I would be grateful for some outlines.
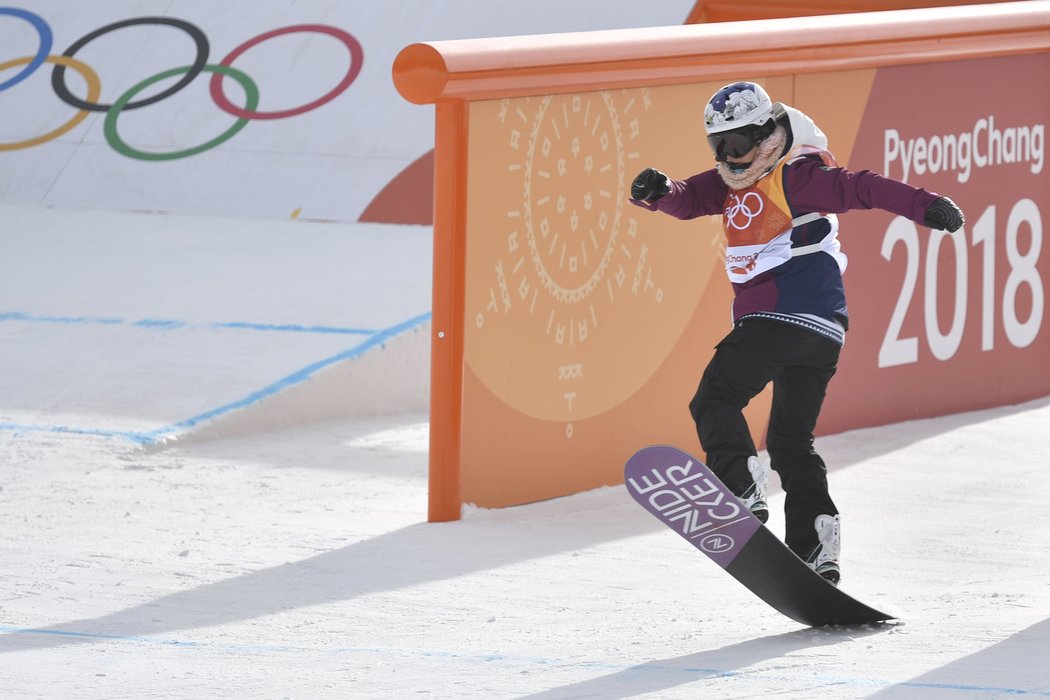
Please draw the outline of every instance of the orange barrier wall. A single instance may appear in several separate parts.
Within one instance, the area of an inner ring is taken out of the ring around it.
[[[1043,213],[1050,210],[1050,184],[1043,160],[1043,126],[1050,115],[1050,1],[647,29],[416,44],[403,49],[394,65],[395,84],[407,100],[437,103],[430,520],[456,519],[464,501],[494,508],[621,482],[624,460],[644,443],[669,442],[698,449],[686,407],[715,343],[728,331],[730,291],[723,272],[720,222],[713,218],[682,222],[633,207],[626,201],[632,176],[651,164],[680,179],[711,166],[700,118],[707,96],[730,79],[758,79],[772,96],[808,112],[825,131],[840,162],[854,170],[872,169],[951,196],[968,212],[968,225],[957,234],[935,233],[878,211],[842,215],[840,237],[850,260],[846,281],[853,323],[819,428],[824,433],[1025,400],[1050,393],[1050,332],[1045,328],[1046,268],[1042,255]],[[763,434],[769,397],[763,394],[749,406],[748,419],[758,440]]]

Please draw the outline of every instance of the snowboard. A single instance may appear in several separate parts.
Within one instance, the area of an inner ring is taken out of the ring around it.
[[[625,468],[625,481],[628,491],[637,502],[776,610],[799,623],[813,627],[829,625],[858,625],[895,619],[855,599],[813,571],[756,517],[746,507],[710,470],[702,461],[673,446],[658,445],[644,448],[629,459]]]

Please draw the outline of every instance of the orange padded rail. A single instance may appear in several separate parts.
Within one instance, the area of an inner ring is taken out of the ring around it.
[[[974,58],[1045,50],[1050,42],[1050,1],[1021,2],[654,28],[415,43],[401,50],[393,65],[393,80],[403,98],[421,105],[451,99],[480,99],[689,82],[754,72],[784,74],[853,69],[970,57]]]
[[[697,0],[685,22],[687,24],[766,19],[774,18],[839,14],[967,5],[987,4],[990,0],[852,0],[846,3],[841,0],[762,0],[744,3],[734,0]]]

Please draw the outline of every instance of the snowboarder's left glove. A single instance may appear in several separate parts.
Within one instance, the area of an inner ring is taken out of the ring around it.
[[[670,191],[670,185],[668,177],[660,171],[654,168],[647,168],[636,176],[631,187],[631,195],[632,199],[640,201],[656,202]]]
[[[945,230],[953,233],[963,226],[965,222],[964,214],[954,201],[943,195],[932,202],[926,212],[924,224],[932,229]]]

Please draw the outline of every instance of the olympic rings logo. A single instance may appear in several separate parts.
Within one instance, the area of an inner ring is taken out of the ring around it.
[[[724,214],[727,225],[738,230],[743,230],[749,227],[752,221],[763,211],[764,205],[762,198],[756,192],[748,192],[742,199],[735,195],[730,195],[731,205],[726,209]],[[757,202],[757,208],[753,208],[749,202]],[[742,222],[738,221],[740,216],[746,217]]]
[[[62,101],[78,110],[70,120],[50,132],[18,142],[0,144],[0,152],[32,147],[56,139],[76,127],[92,112],[105,112],[103,131],[108,144],[119,153],[138,160],[157,161],[172,160],[195,155],[220,145],[234,136],[251,120],[284,119],[313,110],[333,100],[348,88],[359,74],[363,63],[363,50],[359,42],[348,32],[333,26],[317,24],[294,25],[271,30],[250,39],[235,48],[216,64],[207,63],[211,46],[203,30],[186,21],[169,17],[142,17],[123,20],[101,27],[76,40],[60,55],[51,55],[53,33],[46,21],[34,13],[18,8],[0,7],[0,16],[10,16],[29,22],[39,35],[39,46],[36,55],[0,62],[0,73],[24,65],[18,73],[0,83],[0,92],[11,88],[26,79],[45,63],[54,65],[51,76],[52,89]],[[293,33],[319,33],[331,36],[343,43],[351,57],[349,69],[336,86],[316,99],[292,108],[276,111],[258,111],[259,88],[248,75],[232,66],[233,62],[246,51],[272,38]],[[176,28],[190,36],[196,47],[196,56],[190,65],[167,70],[139,82],[110,104],[99,103],[102,81],[91,67],[75,58],[76,53],[90,42],[118,29],[140,25],[160,25]],[[121,113],[153,104],[172,96],[194,81],[203,72],[210,73],[209,93],[218,108],[238,119],[230,128],[205,143],[178,151],[157,153],[138,150],[127,144],[119,135],[117,125]],[[245,93],[244,106],[237,106],[227,98],[223,90],[223,77],[229,77],[241,85]],[[66,69],[71,69],[80,74],[87,86],[86,98],[82,99],[72,94],[66,84]],[[134,100],[151,85],[181,75],[175,83],[150,97]]]

